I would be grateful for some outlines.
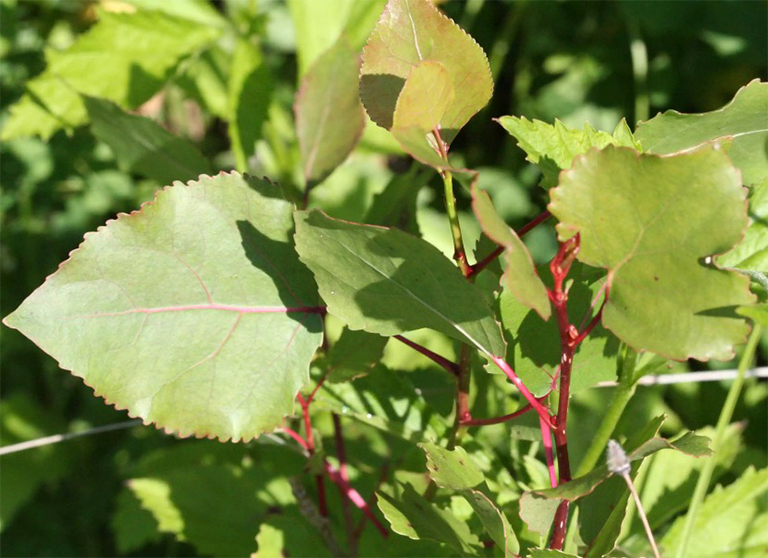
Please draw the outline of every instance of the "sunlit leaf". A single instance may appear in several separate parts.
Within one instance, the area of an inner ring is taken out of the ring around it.
[[[117,408],[178,434],[247,440],[278,425],[284,416],[292,414],[294,397],[308,378],[308,364],[322,337],[316,290],[310,273],[297,261],[291,241],[292,207],[282,199],[279,188],[267,182],[232,173],[170,187],[158,193],[156,200],[131,215],[122,215],[88,236],[78,250],[4,322],[23,333]]]
[[[691,153],[667,157],[640,155],[629,149],[609,147],[602,151],[592,151],[576,160],[572,168],[561,175],[559,186],[551,191],[550,211],[561,221],[557,227],[561,241],[580,233],[581,247],[578,258],[589,265],[608,269],[609,298],[603,316],[603,324],[634,349],[646,349],[670,358],[729,359],[733,354],[733,346],[744,341],[750,327],[735,312],[736,306],[752,304],[753,297],[749,292],[747,278],[737,273],[718,269],[708,264],[706,258],[725,252],[740,240],[747,225],[745,189],[741,187],[739,173],[721,150],[709,146]]]
[[[766,147],[768,140],[768,122],[765,117],[768,112],[768,83],[754,80],[747,85],[739,89],[732,100],[722,108],[708,113],[694,114],[685,114],[675,111],[668,111],[638,125],[636,136],[646,152],[660,154],[669,154],[692,149],[704,143],[720,139],[732,142],[728,152],[735,166],[741,170],[744,183],[750,185],[762,182],[768,177],[768,151]]]
[[[360,84],[361,98],[370,118],[380,126],[389,129],[393,126],[394,114],[399,95],[414,66],[424,62],[436,62],[443,66],[452,80],[452,89],[457,93],[444,110],[439,122],[444,142],[450,143],[464,124],[489,101],[493,88],[492,79],[486,56],[477,43],[450,19],[444,15],[428,0],[390,0],[372,33],[364,50]],[[444,98],[424,98],[421,105],[426,111],[436,103],[443,104]]]

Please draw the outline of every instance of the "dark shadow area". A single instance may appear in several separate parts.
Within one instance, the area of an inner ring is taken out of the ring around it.
[[[398,97],[405,83],[405,79],[397,76],[386,74],[367,74],[361,76],[360,85],[360,97],[372,120],[379,125],[388,129],[392,127],[394,113]]]

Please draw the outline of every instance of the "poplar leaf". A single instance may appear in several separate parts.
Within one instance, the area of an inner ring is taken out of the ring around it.
[[[762,182],[768,178],[768,83],[755,80],[740,89],[726,106],[712,112],[695,114],[684,114],[673,110],[662,113],[648,121],[639,123],[636,135],[646,152],[658,154],[669,154],[692,149],[704,143],[722,139],[730,142],[729,154],[735,166],[742,171],[744,184],[750,185]]]
[[[559,186],[551,191],[550,212],[560,220],[557,229],[561,241],[580,233],[581,245],[578,258],[586,264],[607,269],[610,294],[603,315],[603,325],[636,350],[649,350],[666,357],[682,360],[690,357],[702,360],[732,358],[734,345],[744,342],[750,326],[735,311],[737,307],[754,303],[747,278],[735,272],[720,269],[711,264],[712,257],[727,251],[741,239],[747,226],[746,191],[741,185],[739,173],[722,150],[711,146],[690,153],[666,157],[640,155],[629,149],[609,147],[602,151],[592,151],[576,160],[572,168],[561,175]]]
[[[295,395],[308,379],[308,365],[322,338],[316,290],[311,274],[299,263],[291,242],[292,206],[282,199],[279,188],[265,181],[233,173],[199,179],[186,185],[178,183],[157,193],[156,199],[130,215],[122,214],[93,233],[87,234],[84,243],[3,323],[23,333],[115,407],[177,434],[247,440],[279,425],[284,416],[292,414]]]
[[[446,69],[456,95],[448,104],[439,122],[444,142],[450,143],[464,124],[488,102],[492,95],[493,83],[487,58],[481,47],[453,21],[444,15],[429,0],[389,0],[363,51],[363,63],[360,80],[361,99],[371,119],[377,124],[387,129],[392,128],[396,104],[413,67],[425,61],[439,63]],[[421,102],[422,110],[428,110],[436,103],[444,103],[444,98],[424,98]]]
[[[359,100],[358,87],[359,57],[343,36],[335,45],[319,57],[302,80],[296,99],[295,110],[297,133],[301,155],[303,176],[308,189],[322,181],[347,158],[361,137],[365,124],[365,115]]]

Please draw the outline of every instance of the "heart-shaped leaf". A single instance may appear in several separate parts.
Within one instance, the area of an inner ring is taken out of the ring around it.
[[[727,359],[732,357],[734,344],[743,343],[750,327],[735,311],[736,307],[753,303],[748,279],[742,275],[712,266],[711,258],[728,250],[741,239],[747,225],[746,190],[742,188],[739,173],[722,150],[709,146],[690,153],[664,157],[641,155],[630,149],[608,147],[602,151],[594,150],[575,160],[571,169],[561,174],[559,186],[551,191],[550,212],[560,220],[557,228],[561,241],[580,233],[581,247],[578,258],[589,265],[608,269],[609,298],[604,310],[603,324],[632,348],[648,350],[670,358]]]
[[[333,219],[318,211],[296,213],[296,247],[301,259],[313,272],[329,312],[338,317],[352,329],[360,329],[386,336],[390,336],[422,328],[434,329],[461,341],[470,343],[489,356],[504,354],[504,344],[500,328],[478,288],[465,280],[454,264],[429,243],[398,230],[364,225]]]
[[[669,154],[691,149],[703,143],[719,139],[724,139],[730,141],[729,155],[736,166],[742,171],[744,184],[750,185],[762,182],[768,177],[768,122],[766,118],[768,111],[768,83],[755,80],[740,89],[729,103],[720,109],[708,113],[696,114],[683,114],[676,111],[668,111],[638,125],[636,136],[646,152],[660,154]]]
[[[425,61],[436,62],[444,67],[451,79],[454,96],[447,105],[439,121],[443,140],[449,144],[464,124],[489,101],[493,90],[492,77],[486,56],[481,47],[453,21],[444,15],[429,0],[389,0],[363,51],[363,63],[360,80],[361,99],[371,119],[378,125],[388,129],[392,128],[396,105],[402,90],[414,67]],[[433,105],[445,103],[444,98],[422,98],[420,112],[429,111]]]
[[[321,326],[315,286],[310,273],[299,263],[291,242],[292,206],[283,199],[278,187],[265,181],[231,173],[165,188],[138,212],[120,216],[87,237],[69,259],[4,322],[22,333],[119,409],[181,435],[217,437],[221,439],[249,439],[278,425],[284,416],[292,413],[295,395],[308,378],[308,364],[321,340]]]

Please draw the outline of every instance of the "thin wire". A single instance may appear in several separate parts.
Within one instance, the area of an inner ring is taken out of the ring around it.
[[[736,379],[738,372],[736,369],[678,373],[670,374],[650,375],[642,377],[637,383],[644,386],[663,385],[686,383],[718,381],[730,381]],[[758,367],[748,371],[745,375],[746,378],[754,377],[759,378],[768,378],[768,367]],[[619,384],[614,381],[599,382],[596,387],[614,387]]]
[[[139,419],[128,421],[102,426],[93,428],[79,432],[59,434],[35,439],[15,444],[0,447],[0,456],[61,442],[80,437],[123,429],[141,425],[142,421]]]

